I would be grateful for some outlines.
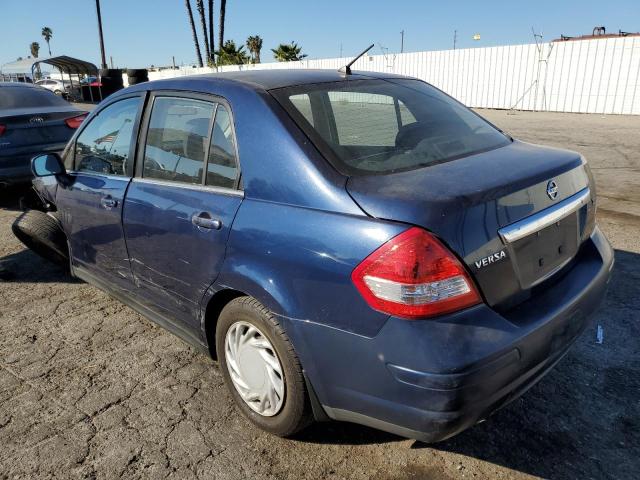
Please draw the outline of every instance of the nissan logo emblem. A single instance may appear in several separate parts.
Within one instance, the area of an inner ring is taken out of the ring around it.
[[[551,200],[555,200],[558,194],[558,188],[556,183],[552,180],[550,180],[547,185],[547,186],[546,190],[547,194]]]

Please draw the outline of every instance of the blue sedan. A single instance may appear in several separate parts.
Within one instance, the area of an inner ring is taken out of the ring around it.
[[[452,436],[484,419],[534,385],[563,357],[604,295],[613,264],[613,251],[595,222],[595,186],[586,160],[577,153],[518,142],[439,90],[416,78],[348,71],[259,71],[169,79],[136,85],[110,96],[83,123],[62,154],[37,156],[32,163],[41,211],[32,212],[47,226],[40,241],[29,243],[42,253],[50,246],[67,262],[72,274],[102,289],[217,359],[239,410],[262,429],[288,437],[315,420],[351,421],[431,443]]]

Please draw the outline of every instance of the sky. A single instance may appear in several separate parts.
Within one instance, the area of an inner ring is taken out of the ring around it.
[[[528,43],[533,43],[532,26],[547,42],[562,35],[589,34],[595,26],[604,25],[608,32],[640,31],[640,0],[545,0],[477,1],[383,0],[353,1],[347,0],[299,1],[228,0],[224,37],[243,44],[249,35],[260,35],[263,39],[262,61],[273,61],[270,49],[281,43],[296,41],[310,58],[339,57],[341,50],[344,56],[355,55],[372,43],[376,44],[371,54],[380,54],[383,48],[391,52],[400,52],[401,33],[404,29],[404,51],[439,50],[452,48],[454,33],[457,29],[457,48],[463,48]],[[111,56],[115,67],[142,68],[152,65],[171,65],[173,55],[177,64],[195,64],[196,56],[186,12],[184,0],[102,0],[101,5],[107,62]],[[40,34],[43,26],[53,29],[52,54],[65,54],[100,64],[100,56],[94,0],[0,0],[0,65],[30,55],[29,46],[34,40],[41,44],[40,56],[47,55],[46,44]],[[195,0],[191,0],[196,23],[199,19],[195,6]],[[482,37],[478,42],[472,38],[477,32]],[[214,20],[217,40],[217,11]]]

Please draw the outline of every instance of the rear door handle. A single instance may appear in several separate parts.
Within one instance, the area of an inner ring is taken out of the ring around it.
[[[222,226],[222,222],[217,219],[213,219],[209,212],[202,212],[195,214],[191,217],[192,224],[200,228],[215,230],[219,230]]]
[[[106,209],[111,209],[117,207],[118,203],[118,201],[109,195],[108,195],[104,197],[103,196],[100,202],[102,207]]]

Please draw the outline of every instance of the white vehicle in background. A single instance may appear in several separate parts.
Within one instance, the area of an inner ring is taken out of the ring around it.
[[[63,95],[67,94],[70,88],[69,84],[60,80],[52,79],[44,79],[35,82],[35,84],[45,88],[51,91],[57,95]]]

